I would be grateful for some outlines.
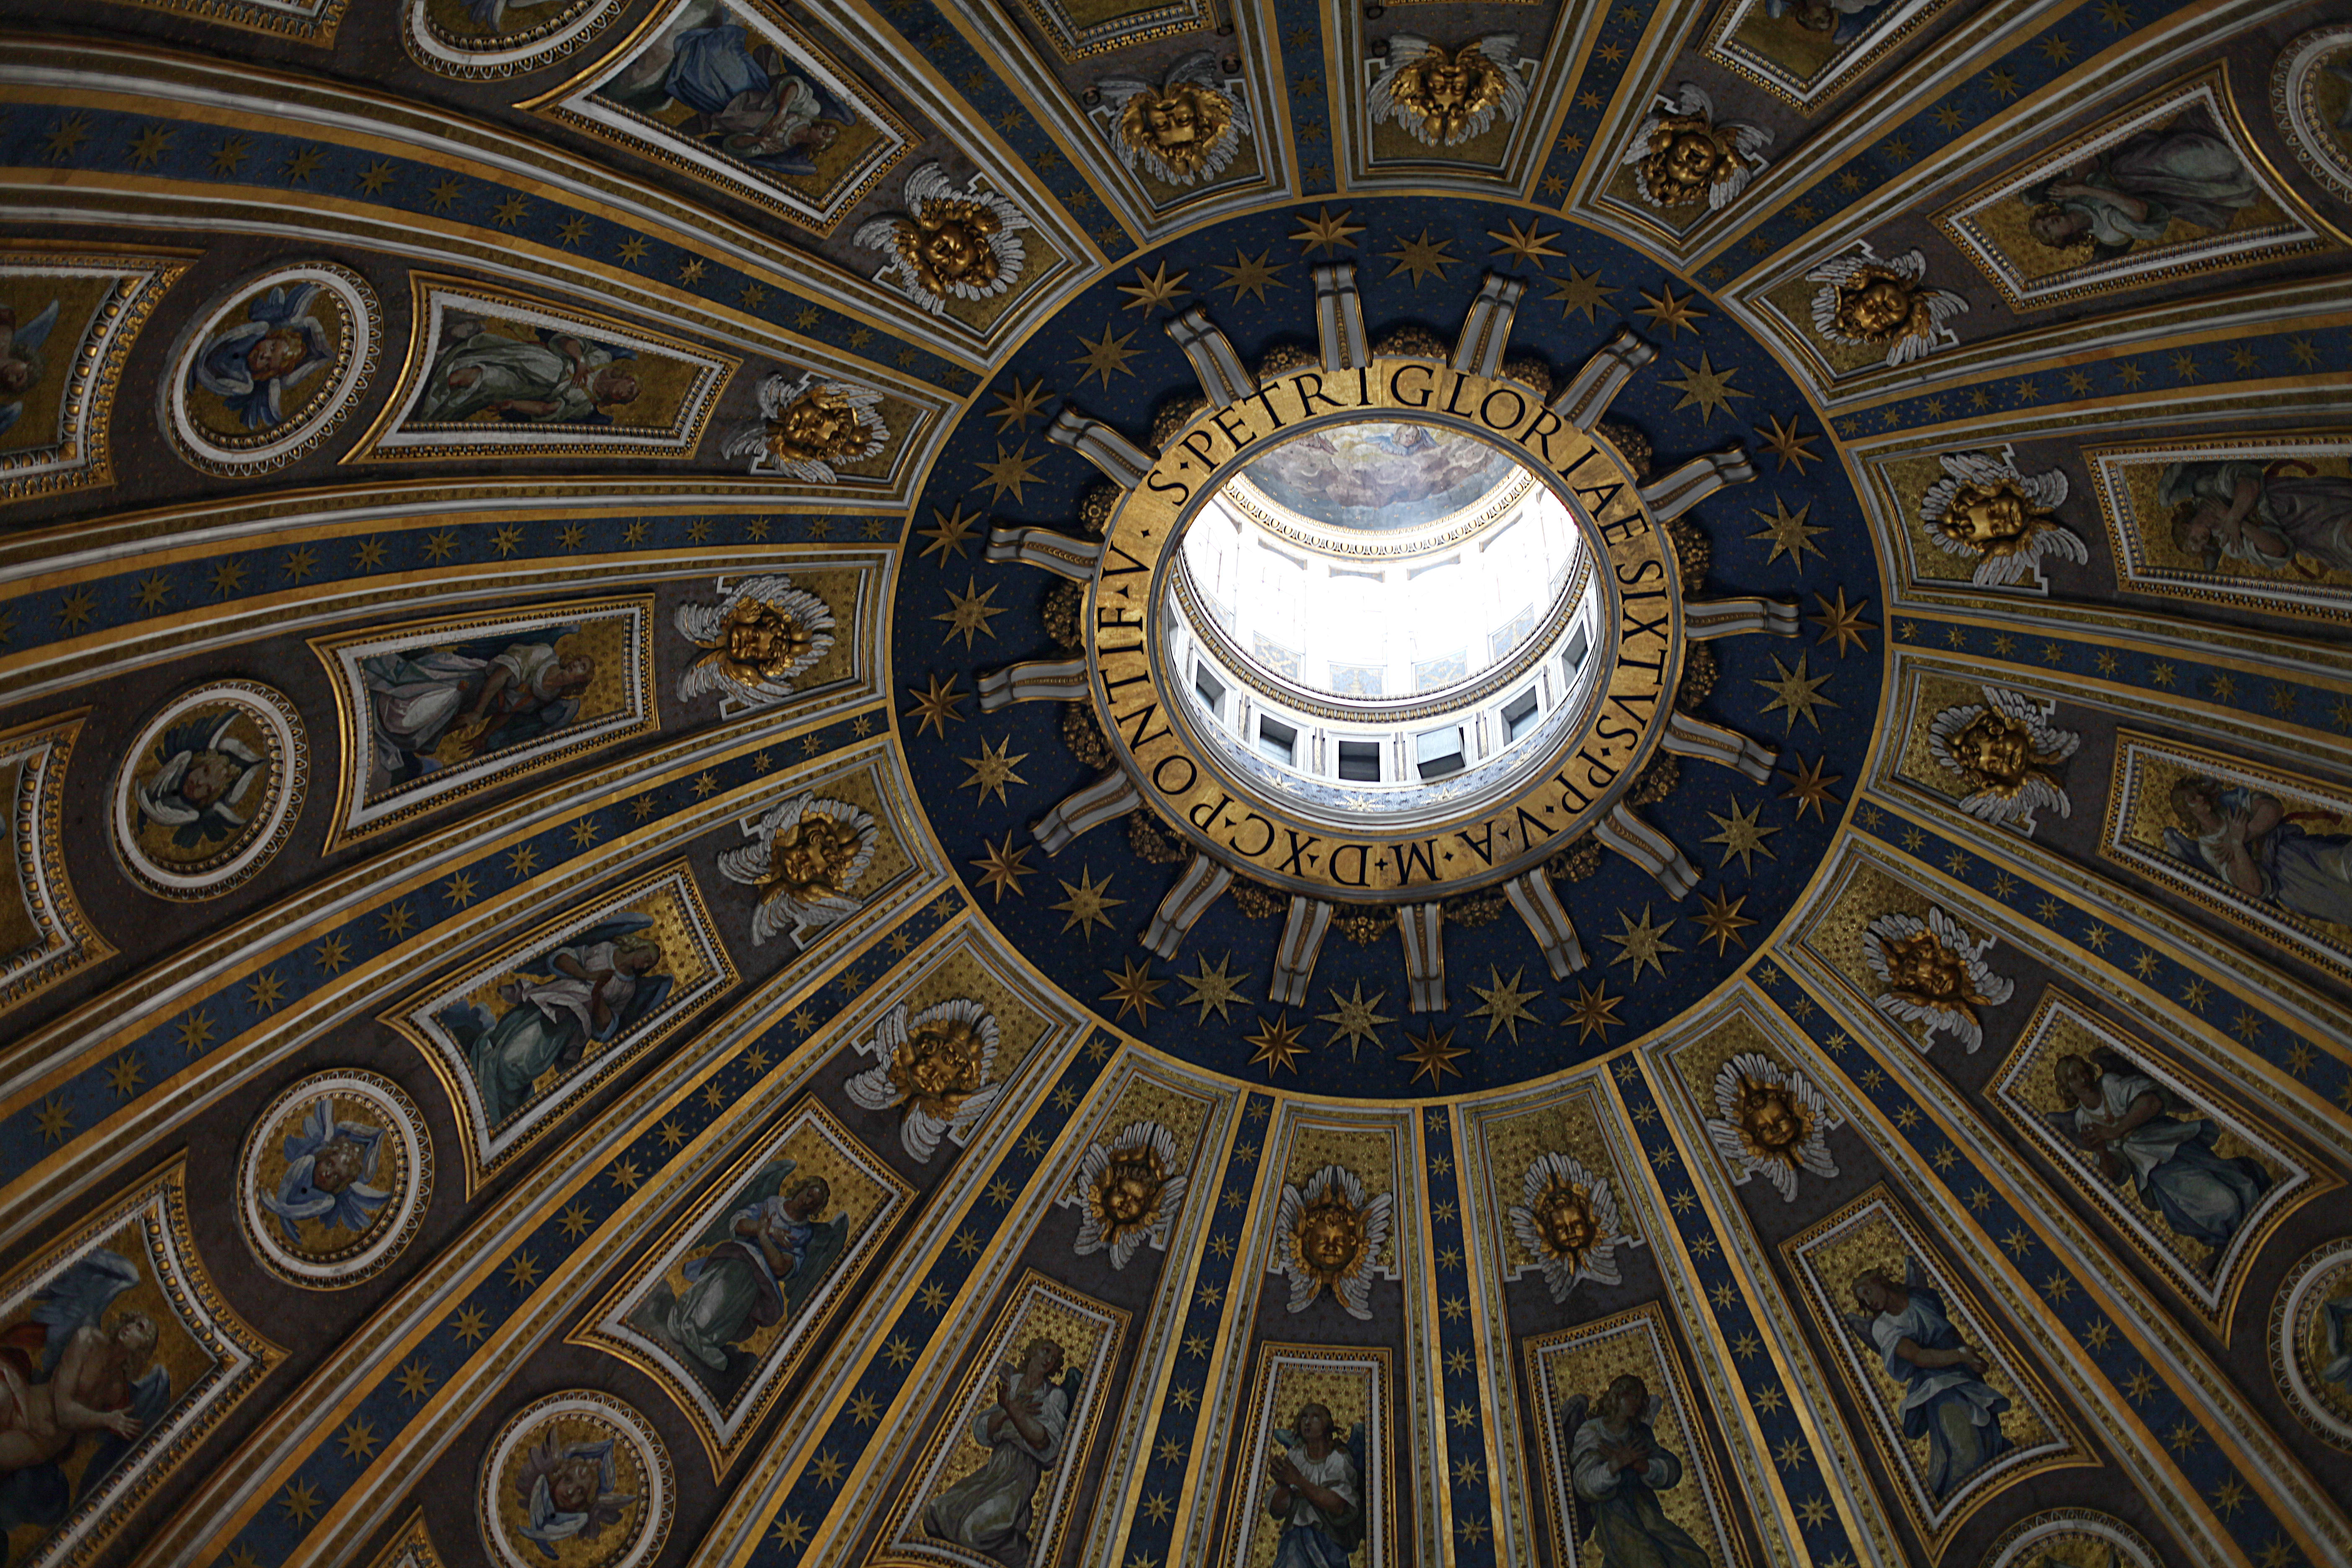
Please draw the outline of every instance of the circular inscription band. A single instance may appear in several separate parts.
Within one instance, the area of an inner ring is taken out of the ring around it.
[[[1113,512],[1084,613],[1093,701],[1115,757],[1159,812],[1200,849],[1248,877],[1299,893],[1343,900],[1405,902],[1503,880],[1535,868],[1587,831],[1629,786],[1661,739],[1682,665],[1684,640],[1677,568],[1669,538],[1649,514],[1628,467],[1607,441],[1572,427],[1530,386],[1416,359],[1381,359],[1359,369],[1300,371],[1265,381],[1253,397],[1204,413],[1164,447],[1156,464]],[[1607,659],[1577,721],[1502,779],[1440,802],[1422,819],[1345,827],[1233,768],[1194,731],[1162,606],[1186,522],[1234,472],[1283,438],[1374,416],[1465,430],[1506,447],[1553,489],[1584,531],[1604,593],[1603,637],[1589,657]]]

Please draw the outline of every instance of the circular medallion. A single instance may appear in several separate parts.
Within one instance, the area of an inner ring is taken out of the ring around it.
[[[306,792],[309,763],[307,740],[292,702],[274,689],[247,680],[225,680],[183,694],[148,722],[124,759],[115,781],[111,828],[116,855],[130,875],[151,893],[190,901],[217,897],[248,879],[274,857],[290,835]]]
[[[1995,1542],[1983,1560],[1986,1568],[2156,1568],[2158,1559],[2153,1547],[2136,1529],[2111,1516],[2087,1510],[2058,1509],[2036,1513],[2018,1521]]]
[[[333,263],[316,262],[276,269],[241,284],[199,321],[183,342],[165,387],[164,424],[181,456],[197,468],[222,474],[248,474],[279,468],[314,449],[350,411],[376,365],[381,326],[375,293],[359,274]]]
[[[393,1081],[369,1071],[344,1069],[307,1076],[277,1096],[252,1125],[239,1163],[239,1217],[247,1243],[268,1269],[299,1287],[332,1289],[358,1283],[390,1265],[413,1237],[428,1206],[434,1180],[429,1133],[413,1100]]]
[[[601,1391],[576,1390],[543,1396],[508,1420],[493,1444],[481,1473],[477,1504],[479,1525],[494,1559],[507,1568],[635,1568],[657,1557],[669,1529],[676,1499],[671,1462],[656,1434],[636,1411]]]
[[[2352,1449],[2352,1237],[2324,1245],[2302,1259],[2288,1275],[2273,1304],[2272,1358],[2275,1381],[2287,1402],[2312,1430],[2337,1447]]]
[[[2306,32],[2289,44],[2279,55],[2273,77],[2273,108],[2277,120],[2304,166],[2342,197],[2352,200],[2352,24],[2336,23]]]
[[[426,68],[443,76],[462,79],[500,79],[529,73],[569,56],[604,29],[625,8],[623,0],[405,0],[403,37],[411,57]]]

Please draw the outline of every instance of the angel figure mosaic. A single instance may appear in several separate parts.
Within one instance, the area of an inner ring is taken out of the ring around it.
[[[1733,1058],[1719,1069],[1712,1089],[1717,1115],[1706,1120],[1710,1140],[1734,1171],[1735,1184],[1761,1174],[1787,1203],[1795,1201],[1801,1170],[1828,1179],[1840,1173],[1828,1148],[1826,1133],[1842,1123],[1817,1090],[1801,1074],[1786,1068],[1759,1052],[1746,1052]]]
[[[1658,1404],[1641,1377],[1628,1373],[1617,1375],[1596,1401],[1580,1394],[1568,1400],[1559,1414],[1561,1431],[1567,1436],[1571,1485],[1580,1518],[1570,1535],[1580,1541],[1589,1536],[1599,1553],[1601,1568],[1707,1568],[1715,1560],[1686,1530],[1667,1517],[1656,1495],[1681,1484],[1685,1471],[1682,1459],[1661,1445],[1654,1425]]]
[[[872,1034],[856,1044],[856,1052],[877,1058],[877,1065],[851,1078],[844,1087],[852,1102],[870,1110],[898,1110],[900,1142],[909,1156],[928,1163],[944,1136],[961,1148],[1001,1096],[1004,1085],[992,1078],[1000,1032],[995,1019],[978,1001],[954,997],[910,1014],[910,1005],[903,1001],[886,1014]]]
[[[1637,192],[1644,202],[1664,209],[1705,203],[1710,212],[1727,207],[1767,165],[1761,151],[1772,142],[1769,130],[1739,121],[1716,119],[1712,98],[1696,84],[1685,82],[1672,94],[1661,95],[1638,129],[1622,161],[1633,170]]]
[[[761,890],[752,924],[755,945],[782,932],[798,943],[854,914],[861,905],[852,891],[872,862],[881,832],[871,815],[850,803],[803,794],[782,802],[760,817],[744,822],[741,832],[756,843],[719,855],[719,869],[727,879]]]
[[[1989,686],[1981,689],[1984,702],[1957,705],[1938,711],[1930,723],[1927,741],[1931,756],[1945,772],[1962,780],[1972,792],[1960,800],[1960,808],[1973,817],[1997,826],[2016,827],[2030,837],[2037,827],[2036,811],[2048,810],[2062,817],[2071,816],[2071,802],[2053,770],[2079,749],[2081,735],[2054,726],[2055,700],[2039,701],[2016,692]]]
[[[1882,1371],[1903,1390],[1898,1415],[1904,1436],[1928,1442],[1925,1483],[1935,1499],[1948,1498],[2011,1447],[2000,1419],[2011,1402],[1984,1381],[1990,1364],[1982,1352],[1968,1344],[1948,1316],[1942,1294],[1929,1286],[1915,1261],[1906,1263],[1905,1280],[1898,1282],[1882,1268],[1864,1269],[1850,1284],[1858,1311],[1843,1315],[1848,1328],[1880,1357]]]
[[[1979,586],[2012,587],[2042,584],[2042,558],[2051,554],[2082,565],[2089,561],[2088,548],[2081,537],[2057,521],[2055,510],[2067,499],[2069,484],[2062,469],[2028,476],[2017,468],[2011,449],[1995,452],[1943,453],[1937,459],[1943,475],[1927,489],[1920,502],[1920,517],[1929,542],[1946,553],[1974,563],[1970,580]]]
[[[2352,478],[2321,473],[2310,463],[2293,458],[2268,460],[2227,459],[2177,461],[2163,468],[2157,485],[2156,502],[2168,510],[2171,541],[2181,552],[2213,572],[2225,560],[2253,570],[2315,579],[2332,572],[2352,572]]]
[[[745,1182],[733,1207],[702,1232],[682,1269],[688,1287],[681,1295],[658,1280],[630,1317],[631,1325],[683,1352],[683,1362],[709,1380],[739,1382],[743,1347],[758,1331],[792,1319],[821,1286],[843,1254],[851,1225],[846,1213],[825,1214],[835,1202],[829,1183],[820,1175],[801,1173],[798,1161],[783,1157],[761,1167]]]
[[[114,1304],[142,1282],[140,1265],[117,1251],[100,1247],[76,1261],[35,1297],[27,1321],[0,1331],[0,1547],[8,1543],[21,1526],[47,1529],[64,1521],[77,1500],[93,1493],[127,1458],[142,1433],[163,1418],[175,1400],[170,1371],[157,1362],[159,1323],[146,1310]]]
[[[1043,1473],[1060,1460],[1071,1417],[1072,1391],[1064,1378],[1066,1351],[1055,1340],[1039,1335],[1025,1346],[1017,1365],[1000,1368],[993,1378],[992,1400],[972,1416],[971,1436],[990,1453],[984,1465],[933,1499],[922,1511],[926,1533],[1015,1566],[1030,1561],[1034,1496]]]
[[[555,624],[519,636],[499,635],[415,646],[364,657],[357,662],[374,735],[370,795],[384,794],[434,773],[499,755],[567,729],[580,719],[599,671],[597,657],[586,647],[582,626]]]
[[[677,632],[701,650],[680,676],[677,693],[682,701],[712,695],[746,708],[769,706],[793,695],[793,682],[818,664],[834,647],[837,627],[830,608],[814,594],[795,585],[789,575],[779,574],[734,580],[719,578],[715,585],[722,596],[716,604],[688,603],[678,605],[673,619]]]
[[[301,406],[293,395],[339,359],[341,349],[312,309],[323,286],[309,281],[273,288],[247,303],[245,320],[213,334],[188,365],[188,392],[211,394],[230,421],[248,431],[267,430],[284,422]],[[338,302],[330,295],[324,303],[331,307]]]
[[[341,1115],[332,1095],[321,1095],[308,1108],[299,1131],[282,1140],[285,1168],[273,1191],[257,1194],[256,1201],[275,1217],[289,1247],[299,1251],[310,1244],[303,1230],[306,1224],[354,1236],[364,1235],[395,1193],[379,1183],[386,1130],[372,1121]]]
[[[1175,1135],[1166,1127],[1152,1121],[1128,1124],[1112,1142],[1091,1144],[1082,1160],[1073,1188],[1081,1214],[1073,1250],[1080,1256],[1108,1250],[1114,1268],[1121,1268],[1146,1242],[1163,1252],[1187,1192],[1187,1177],[1176,1169],[1180,1159]]]
[[[2263,195],[2247,163],[2201,105],[2185,110],[2162,126],[2143,130],[2032,185],[2021,196],[2032,208],[2026,226],[2036,241],[2054,250],[2085,252],[2088,259],[2104,260],[2127,253],[2137,245],[2161,244],[2176,222],[2194,230],[2223,231]]]
[[[1995,973],[1985,958],[1998,939],[1974,940],[1939,907],[1930,906],[1926,919],[1900,911],[1881,915],[1865,928],[1862,952],[1872,972],[1886,989],[1874,999],[1876,1006],[1890,1016],[1925,1027],[1924,1049],[1939,1031],[1960,1042],[1972,1054],[1984,1041],[1979,1008],[2009,1001],[2014,982]]]
[[[2178,825],[2162,828],[2165,849],[2175,859],[2217,879],[2249,900],[2310,920],[2352,927],[2352,833],[2312,830],[2299,817],[2331,826],[2341,822],[2330,813],[2293,811],[2279,796],[2254,786],[2211,776],[2190,775],[2173,784],[2167,799]]]
[[[1277,1258],[1273,1271],[1287,1274],[1289,1283],[1288,1311],[1304,1312],[1327,1289],[1350,1317],[1370,1321],[1370,1286],[1392,1226],[1393,1194],[1368,1195],[1359,1176],[1343,1166],[1328,1163],[1316,1172],[1303,1186],[1288,1182],[1283,1187],[1276,1215]]]
[[[636,402],[641,387],[633,349],[541,325],[516,325],[454,310],[442,318],[437,353],[408,419],[421,424],[451,424],[479,420],[509,424],[592,426],[614,423],[617,412]]]
[[[1228,84],[1213,55],[1202,50],[1178,60],[1157,84],[1129,77],[1108,77],[1094,84],[1105,108],[1098,112],[1116,154],[1130,174],[1141,169],[1166,185],[1181,187],[1216,178],[1233,163],[1244,137],[1255,133],[1246,102]]]
[[[1554,1301],[1562,1301],[1578,1282],[1588,1280],[1613,1286],[1622,1282],[1615,1255],[1617,1246],[1633,1240],[1620,1230],[1616,1202],[1607,1178],[1592,1173],[1573,1156],[1554,1151],[1540,1155],[1528,1165],[1522,1181],[1523,1202],[1509,1208],[1507,1216],[1514,1237],[1537,1261]]]
[[[148,891],[168,899],[212,898],[244,881],[265,866],[287,840],[307,790],[308,748],[293,701],[276,689],[248,681],[218,681],[180,696],[148,721],[125,757],[115,780],[111,826],[116,856]]]
[[[1373,122],[1391,121],[1424,145],[1454,147],[1486,132],[1498,115],[1506,124],[1517,121],[1525,107],[1527,89],[1518,69],[1518,35],[1493,33],[1450,48],[1414,35],[1399,33],[1385,40],[1385,58],[1379,62],[1368,100]]]
[[[1812,297],[1811,320],[1816,331],[1833,343],[1884,351],[1885,366],[1893,369],[1958,342],[1957,333],[1946,323],[1969,308],[1958,293],[1927,286],[1926,258],[1916,247],[1882,260],[1867,242],[1860,242],[1853,252],[1829,259],[1804,274],[1807,281],[1822,285]]]
[[[1355,1453],[1366,1443],[1367,1434],[1360,1422],[1345,1442],[1338,1437],[1329,1408],[1317,1401],[1301,1404],[1289,1428],[1276,1430],[1267,1465],[1266,1512],[1280,1528],[1271,1568],[1345,1568],[1366,1538],[1363,1471]]]
[[[2052,1119],[2058,1130],[2095,1157],[2101,1173],[2113,1183],[2130,1183],[2141,1203],[2178,1233],[2222,1253],[2274,1181],[2262,1162],[2249,1155],[2223,1157],[2215,1149],[2221,1129],[2117,1054],[2100,1051],[2060,1057],[2053,1070],[2063,1104]]]
[[[762,419],[738,426],[723,442],[721,455],[731,459],[750,458],[749,472],[759,477],[785,477],[813,484],[832,485],[840,479],[835,465],[867,461],[882,453],[890,434],[879,410],[884,395],[877,390],[809,373],[793,378],[778,372],[763,378],[757,394]]]
[[[946,311],[948,299],[975,300],[1006,293],[1023,274],[1027,254],[1020,233],[1033,226],[1010,198],[986,188],[977,174],[959,190],[940,163],[919,165],[908,177],[903,192],[907,211],[869,219],[854,232],[856,246],[890,254],[891,258],[877,275],[877,281],[891,280],[918,305],[935,315]]]

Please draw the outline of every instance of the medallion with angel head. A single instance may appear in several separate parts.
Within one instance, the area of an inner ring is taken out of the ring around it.
[[[720,854],[719,870],[730,880],[761,889],[761,900],[752,923],[755,945],[783,931],[798,942],[855,913],[860,906],[852,890],[872,861],[880,831],[870,814],[851,804],[806,793],[784,801],[742,829],[757,843]]]
[[[739,426],[720,447],[723,457],[751,459],[749,472],[761,476],[787,476],[812,484],[833,484],[839,480],[834,464],[860,462],[879,455],[890,435],[879,411],[883,393],[856,384],[821,377],[812,371],[792,379],[778,372],[764,378],[757,393],[763,419]]]
[[[1320,1167],[1305,1184],[1285,1184],[1275,1219],[1280,1252],[1276,1270],[1287,1274],[1290,1283],[1289,1311],[1304,1311],[1327,1289],[1349,1315],[1369,1321],[1370,1282],[1391,1229],[1393,1199],[1391,1193],[1370,1196],[1354,1173],[1335,1163]]]
[[[1134,78],[1110,76],[1095,86],[1112,116],[1108,130],[1113,150],[1131,174],[1140,167],[1166,184],[1181,187],[1218,175],[1234,161],[1243,137],[1254,132],[1246,105],[1226,88],[1213,54],[1199,51],[1175,63],[1157,86]]]
[[[679,633],[702,650],[679,678],[678,695],[682,701],[714,693],[751,708],[779,702],[793,693],[793,681],[820,662],[835,645],[836,625],[831,611],[816,595],[794,585],[790,576],[779,574],[717,583],[723,596],[717,604],[690,603],[679,605],[673,619]]]
[[[1887,367],[1896,367],[1958,342],[1957,334],[1946,324],[1948,319],[1969,309],[1966,299],[1952,291],[1926,285],[1927,262],[1917,248],[1881,260],[1867,242],[1862,242],[1853,253],[1831,258],[1806,273],[1806,280],[1822,285],[1812,300],[1812,321],[1817,331],[1834,343],[1884,349]]]
[[[959,190],[940,163],[931,161],[915,169],[903,186],[907,212],[876,216],[859,226],[853,237],[859,247],[889,252],[892,257],[877,278],[893,278],[915,303],[935,314],[943,312],[948,297],[974,300],[1006,292],[1020,277],[1025,262],[1025,248],[1018,232],[1032,226],[1029,220],[1009,198],[983,187],[977,174]]]
[[[1965,780],[1973,791],[1960,802],[1963,812],[1993,825],[2018,826],[2030,837],[2036,827],[2035,811],[2047,808],[2064,817],[2071,814],[2071,801],[2051,770],[2074,753],[2081,742],[2080,734],[2053,726],[2056,700],[2039,701],[2016,692],[1988,686],[1982,689],[1984,702],[1944,708],[1931,721],[1927,738],[1929,752],[1941,768]]]
[[[1908,913],[1892,912],[1880,916],[1866,927],[1862,951],[1874,974],[1887,989],[1875,998],[1875,1005],[1893,1017],[1924,1025],[1931,1036],[1938,1029],[1960,1041],[1971,1054],[1983,1043],[1978,1008],[2008,1001],[2013,991],[2013,981],[1995,973],[1984,957],[1998,940],[1990,936],[1975,941],[1938,906],[1930,906],[1926,921]]]
[[[1398,33],[1386,40],[1386,55],[1369,95],[1372,121],[1391,120],[1423,144],[1454,146],[1486,132],[1499,112],[1506,124],[1517,121],[1526,102],[1526,87],[1516,68],[1519,40],[1517,34],[1492,34],[1450,48],[1413,35]]]
[[[1554,1301],[1562,1301],[1580,1280],[1612,1285],[1622,1282],[1614,1257],[1617,1245],[1633,1241],[1620,1227],[1617,1205],[1607,1177],[1592,1173],[1573,1156],[1553,1151],[1540,1155],[1529,1164],[1523,1177],[1523,1202],[1508,1208],[1507,1215],[1516,1240],[1537,1258]]]
[[[1756,1051],[1732,1057],[1718,1071],[1712,1089],[1717,1114],[1706,1122],[1712,1142],[1735,1172],[1736,1184],[1760,1173],[1786,1201],[1794,1201],[1801,1169],[1828,1178],[1840,1173],[1827,1149],[1826,1132],[1841,1123],[1817,1091],[1803,1077]]]
[[[961,1147],[1002,1094],[1003,1085],[993,1078],[1000,1029],[983,1005],[968,998],[953,998],[913,1013],[904,1001],[885,1015],[871,1036],[856,1044],[856,1052],[875,1058],[877,1064],[848,1079],[845,1090],[856,1105],[873,1110],[899,1110],[901,1144],[911,1157],[928,1163],[943,1135]]]
[[[1173,1132],[1155,1121],[1129,1123],[1110,1142],[1089,1146],[1076,1178],[1074,1194],[1082,1213],[1073,1251],[1082,1256],[1108,1249],[1114,1268],[1121,1268],[1145,1241],[1163,1251],[1187,1191],[1187,1178],[1177,1171],[1179,1150]]]
[[[1660,95],[1636,132],[1622,161],[1634,171],[1636,188],[1643,201],[1664,209],[1689,205],[1704,200],[1709,210],[1720,210],[1741,193],[1751,178],[1767,165],[1761,150],[1772,141],[1769,130],[1739,121],[1716,121],[1713,100],[1698,85],[1685,82],[1673,95]]]
[[[1922,496],[1920,518],[1930,542],[1946,553],[1975,563],[1971,579],[1977,585],[2003,587],[2042,581],[2041,558],[2049,553],[2083,564],[2090,558],[2083,539],[2057,521],[2054,510],[2065,500],[2070,488],[2063,471],[2055,469],[2030,476],[2020,471],[2009,448],[1999,453],[1969,452],[1943,454],[1937,458],[1944,474]]]

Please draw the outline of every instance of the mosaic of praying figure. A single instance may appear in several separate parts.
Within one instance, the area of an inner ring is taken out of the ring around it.
[[[722,6],[711,6],[706,24],[678,31],[666,46],[657,42],[606,95],[626,106],[667,119],[661,111],[674,104],[688,114],[679,129],[734,159],[782,174],[810,176],[818,174],[816,159],[857,121],[852,110],[774,44],[755,37]]]
[[[2182,826],[2163,828],[2166,849],[2177,858],[2214,876],[2247,899],[2316,921],[2352,926],[2352,834],[2309,831],[2296,817],[2333,822],[2334,813],[2291,812],[2274,795],[2210,777],[2189,777],[2173,785],[2168,802]]]
[[[1848,1327],[1881,1357],[1883,1371],[1904,1390],[1898,1411],[1904,1436],[1928,1442],[1926,1486],[1937,1500],[1948,1499],[2011,1446],[1999,1421],[2011,1402],[1983,1381],[1990,1364],[1981,1352],[1967,1344],[1948,1316],[1941,1294],[1925,1284],[1916,1260],[1910,1260],[1901,1284],[1877,1268],[1857,1275],[1851,1288],[1861,1312],[1843,1316]]]
[[[629,911],[596,925],[521,966],[499,984],[497,995],[506,1006],[495,1019],[479,1005],[464,1000],[437,1011],[436,1017],[468,1053],[486,1121],[494,1130],[539,1097],[534,1086],[546,1073],[579,1063],[591,1042],[606,1043],[625,1035],[660,1005],[673,986],[673,976],[660,973],[665,955],[651,931],[653,917]]]
[[[2352,478],[2319,474],[2310,464],[2293,459],[2269,461],[2225,459],[2175,462],[2165,467],[2158,479],[2157,503],[2171,510],[2170,531],[2175,546],[2213,571],[2224,558],[2268,572],[2293,572],[2313,579],[2329,571],[2352,572]]]
[[[593,656],[577,648],[576,627],[553,626],[534,631],[530,642],[496,637],[373,655],[359,661],[374,732],[373,794],[403,784],[445,767],[499,752],[563,728],[576,718],[597,668]]]
[[[1072,1409],[1072,1390],[1062,1377],[1066,1352],[1057,1342],[1041,1336],[1029,1342],[1017,1368],[1001,1368],[994,1376],[993,1399],[973,1416],[969,1436],[990,1454],[980,1468],[947,1489],[923,1510],[927,1533],[982,1553],[1013,1568],[1024,1568],[1031,1556],[1034,1495],[1045,1470],[1060,1460]]]
[[[2179,1232],[2219,1251],[2225,1248],[2274,1178],[2252,1157],[2222,1158],[2214,1152],[2219,1125],[2206,1117],[2176,1114],[2186,1107],[2120,1056],[2102,1052],[2060,1057],[2053,1071],[2067,1107],[2053,1117],[2062,1134],[2071,1131],[2079,1145],[2095,1154],[2101,1170],[2111,1181],[2131,1180],[2141,1200]]]
[[[1338,1441],[1329,1410],[1318,1402],[1302,1404],[1291,1430],[1276,1430],[1267,1473],[1272,1486],[1265,1501],[1266,1511],[1282,1525],[1272,1568],[1345,1568],[1366,1537],[1362,1472],[1354,1453],[1365,1444],[1365,1430],[1360,1423],[1349,1442]]]
[[[277,287],[247,306],[247,320],[217,333],[207,342],[188,370],[191,390],[204,390],[217,395],[249,431],[278,425],[288,413],[287,395],[335,360],[338,352],[309,308],[320,290],[317,283]]]
[[[1656,1405],[1641,1377],[1628,1373],[1616,1376],[1596,1404],[1580,1394],[1568,1400],[1561,1413],[1561,1428],[1570,1434],[1570,1479],[1577,1504],[1579,1539],[1588,1532],[1599,1549],[1601,1568],[1707,1568],[1711,1557],[1685,1530],[1667,1518],[1655,1494],[1677,1486],[1684,1478],[1683,1461],[1659,1445],[1654,1426]]]
[[[634,403],[641,389],[631,350],[543,327],[534,327],[528,337],[510,335],[517,329],[494,326],[478,316],[452,312],[444,320],[439,349],[410,417],[415,423],[461,423],[483,416],[507,423],[601,426],[612,423],[611,410]]]
[[[796,1176],[798,1162],[785,1157],[762,1167],[747,1181],[729,1212],[708,1227],[695,1243],[700,1252],[683,1265],[688,1286],[681,1296],[658,1281],[632,1318],[637,1327],[676,1346],[711,1381],[742,1370],[730,1352],[760,1331],[787,1320],[805,1303],[840,1258],[847,1239],[850,1220],[845,1214],[822,1217],[832,1201],[831,1186],[821,1175]]]
[[[2088,248],[2091,259],[2103,260],[2124,254],[2138,244],[2158,244],[2174,219],[2210,232],[2228,228],[2238,212],[2253,206],[2262,195],[2247,164],[2201,110],[2190,110],[2163,127],[2140,132],[2025,191],[2024,199],[2034,205],[2027,226],[2037,240],[2053,249]]]
[[[139,1266],[119,1253],[101,1247],[74,1264],[35,1298],[28,1321],[0,1331],[0,1550],[5,1550],[9,1531],[20,1526],[53,1527],[65,1519],[78,1497],[88,1497],[126,1457],[141,1435],[167,1414],[173,1398],[169,1371],[152,1363],[159,1339],[156,1321],[144,1312],[130,1309],[108,1317],[113,1300],[140,1283]],[[77,1478],[67,1474],[87,1437],[95,1440]]]

